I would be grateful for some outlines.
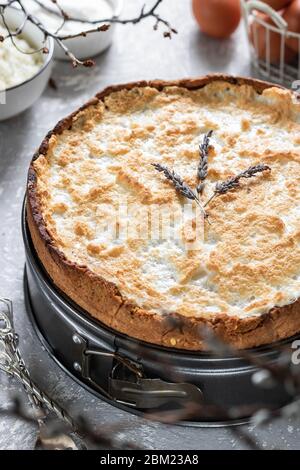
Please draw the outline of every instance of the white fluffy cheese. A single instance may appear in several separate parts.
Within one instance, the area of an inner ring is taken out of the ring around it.
[[[4,90],[24,82],[34,76],[42,66],[43,63],[42,54],[38,52],[36,53],[30,54],[33,50],[25,38],[15,37],[14,40],[15,46],[10,39],[6,39],[4,42],[0,42],[0,91]],[[7,33],[5,29],[0,24],[0,35],[5,37]]]

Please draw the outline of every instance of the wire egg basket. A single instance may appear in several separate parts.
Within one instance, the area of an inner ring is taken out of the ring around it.
[[[252,0],[241,0],[243,15],[250,45],[252,65],[260,77],[267,80],[291,87],[294,82],[300,79],[300,34],[289,31],[287,23],[281,15],[271,7],[262,1]],[[298,52],[294,51],[292,59],[290,57],[289,40],[298,41]],[[275,59],[274,57],[274,49],[277,48]]]

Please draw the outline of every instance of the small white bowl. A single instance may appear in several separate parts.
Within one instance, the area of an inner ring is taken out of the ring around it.
[[[108,48],[112,42],[116,24],[111,24],[110,28],[105,32],[97,32],[88,34],[86,37],[81,37],[65,40],[64,43],[73,54],[80,60],[91,58],[99,54]],[[117,18],[119,17],[123,8],[123,0],[107,0],[113,10],[113,16]],[[59,60],[70,60],[65,54],[63,50],[55,43],[55,48],[54,57]]]
[[[25,81],[0,92],[0,121],[10,118],[20,113],[31,106],[42,94],[49,80],[51,72],[54,49],[54,42],[52,38],[47,38],[46,44],[43,42],[44,36],[37,26],[27,21],[23,31],[22,35],[32,47],[38,49],[45,46],[50,51],[46,54],[43,54],[44,63],[37,73]],[[16,8],[10,7],[6,7],[5,12],[5,20],[9,27],[16,28],[23,23],[24,13]]]

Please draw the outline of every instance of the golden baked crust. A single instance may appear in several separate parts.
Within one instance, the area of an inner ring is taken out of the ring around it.
[[[27,217],[32,239],[39,257],[56,285],[91,315],[119,332],[155,344],[193,350],[202,350],[201,326],[209,326],[226,341],[238,348],[254,347],[288,337],[300,331],[300,226],[299,219],[300,197],[300,110],[289,91],[260,81],[222,76],[210,76],[200,79],[171,82],[141,82],[108,88],[76,112],[58,124],[47,136],[34,158],[29,171]],[[151,205],[160,206],[166,218],[179,216],[186,201],[177,195],[171,185],[152,168],[151,163],[163,163],[184,176],[186,182],[195,188],[199,143],[204,133],[214,129],[209,156],[209,171],[203,201],[211,195],[216,181],[223,180],[253,165],[264,162],[271,167],[271,172],[243,182],[239,190],[216,198],[209,207],[211,225],[204,223],[204,239],[189,246],[195,237],[195,213],[184,223],[173,222],[173,232],[181,235],[181,239],[168,235],[154,241],[144,237],[146,213]],[[135,232],[125,239],[108,236],[103,226],[112,223],[112,211],[126,199],[135,210],[128,215]]]

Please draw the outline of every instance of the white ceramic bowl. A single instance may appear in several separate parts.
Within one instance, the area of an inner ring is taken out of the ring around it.
[[[89,34],[85,37],[80,37],[72,39],[65,40],[64,42],[67,46],[78,59],[87,59],[95,56],[99,54],[109,47],[112,42],[114,32],[115,28],[115,24],[112,24],[108,31],[104,32],[97,32]],[[119,17],[123,8],[123,0],[106,0],[112,8],[114,13],[114,17]],[[65,54],[63,50],[55,43],[55,47],[54,58],[61,60],[70,60]]]
[[[50,78],[53,54],[54,50],[54,42],[52,38],[48,38],[45,44],[43,42],[44,37],[41,31],[34,25],[27,21],[23,31],[22,35],[28,42],[31,46],[37,49],[46,46],[50,52],[43,55],[44,63],[38,72],[33,76],[24,82],[9,88],[4,91],[0,91],[0,121],[10,118],[20,113],[31,106],[40,96],[43,92]],[[22,23],[24,16],[23,12],[8,6],[5,10],[5,20],[8,25],[13,28],[17,28]]]

